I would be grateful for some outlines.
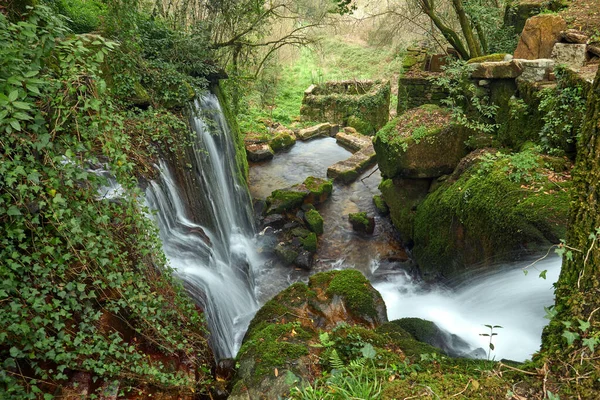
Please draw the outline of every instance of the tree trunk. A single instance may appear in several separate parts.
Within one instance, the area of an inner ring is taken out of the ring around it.
[[[438,15],[436,14],[432,4],[427,0],[420,0],[418,4],[423,12],[428,16],[449,43],[460,55],[463,59],[467,60],[471,57],[467,49],[462,42],[458,34],[444,23]]]
[[[579,398],[595,398],[600,388],[600,364],[593,358],[600,350],[600,250],[600,234],[597,230],[600,226],[600,125],[600,70],[588,97],[586,115],[578,143],[578,150],[576,164],[573,173],[573,194],[570,213],[570,222],[566,239],[567,251],[572,251],[572,257],[565,257],[559,279],[555,286],[556,303],[555,308],[556,314],[544,332],[542,345],[543,355],[547,356],[555,374],[576,392]],[[591,341],[597,340],[594,346]]]
[[[461,28],[469,49],[470,57],[468,58],[473,58],[481,56],[482,52],[479,44],[474,34],[472,29],[471,24],[464,8],[462,0],[452,0],[453,6],[457,15]]]

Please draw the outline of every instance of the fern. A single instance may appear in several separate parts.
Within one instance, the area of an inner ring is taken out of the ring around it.
[[[342,370],[346,368],[344,363],[335,349],[333,349],[330,355],[329,360],[332,367],[334,369],[338,370]]]

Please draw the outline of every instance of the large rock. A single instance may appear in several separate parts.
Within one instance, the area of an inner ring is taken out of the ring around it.
[[[585,63],[587,59],[587,44],[582,44],[556,43],[553,49],[551,57],[558,64],[562,64],[574,70],[579,70]]]
[[[286,398],[293,381],[298,379],[313,380],[316,372],[313,366],[324,346],[312,346],[308,344],[319,343],[319,332],[329,331],[343,323],[346,329],[360,328],[363,335],[369,334],[365,328],[374,329],[387,321],[385,304],[381,296],[358,270],[343,270],[316,274],[310,277],[308,284],[298,283],[291,286],[266,303],[257,313],[250,324],[237,358],[239,366],[230,399],[269,399]]]
[[[454,278],[460,275],[469,273],[470,269],[510,260],[547,249],[565,235],[569,200],[568,164],[565,160],[539,156],[530,151],[511,156],[493,154],[487,156],[488,162],[466,157],[467,166],[458,166],[455,174],[434,191],[418,206],[414,220],[414,247],[412,251],[424,278],[429,280]],[[553,171],[544,166],[556,164]],[[523,168],[523,162],[528,163],[533,167]]]
[[[272,150],[276,152],[282,151],[287,149],[294,145],[296,141],[296,138],[293,131],[287,129],[277,130],[274,137],[270,141],[269,139],[269,144]]]
[[[521,75],[523,69],[520,63],[519,63],[514,60],[509,61],[489,62],[484,62],[473,64],[476,65],[474,72],[472,73],[472,77],[478,79],[513,79]]]
[[[399,232],[404,244],[411,247],[414,235],[413,229],[417,206],[424,200],[428,193],[432,182],[428,179],[417,179],[395,178],[383,180],[379,186],[383,198],[389,209],[391,219],[394,225]]]
[[[258,162],[268,160],[273,158],[274,152],[268,144],[264,143],[257,144],[250,144],[246,145],[246,151],[248,160],[254,162]]]
[[[280,189],[273,191],[271,195],[266,199],[268,207],[265,213],[268,215],[295,211],[300,208],[303,204],[311,204],[315,205],[325,202],[330,196],[333,189],[333,185],[329,180],[312,177],[308,177],[302,184],[298,184],[286,189]]]
[[[563,18],[557,15],[551,14],[544,14],[529,18],[526,23],[513,57],[520,59],[532,59],[548,58],[551,56],[553,47],[560,39],[562,31],[566,30],[567,26]]]
[[[427,178],[436,178],[452,172],[459,162],[467,153],[465,142],[469,136],[469,131],[463,127],[450,124],[448,119],[444,119],[439,123],[428,128],[422,125],[418,125],[410,132],[398,132],[403,129],[403,117],[392,121],[376,135],[374,146],[377,156],[377,161],[381,172],[384,177]]]

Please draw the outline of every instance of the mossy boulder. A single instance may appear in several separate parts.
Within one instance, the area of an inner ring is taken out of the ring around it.
[[[293,187],[288,189],[280,189],[273,191],[271,195],[266,200],[268,207],[266,211],[267,215],[274,214],[279,214],[291,211],[298,208],[303,204],[304,200],[308,194],[306,191],[297,190]]]
[[[505,53],[493,53],[495,54],[484,55],[484,56],[472,58],[467,61],[468,64],[478,63],[489,62],[498,62],[505,61],[507,56],[509,56],[509,54]]]
[[[288,149],[296,143],[296,138],[294,134],[291,130],[282,130],[284,131],[277,132],[275,136],[269,141],[269,145],[274,152],[282,151]]]
[[[301,241],[303,248],[309,252],[313,253],[317,251],[317,237],[316,233],[312,232],[304,238],[301,239]]]
[[[389,214],[389,209],[385,201],[381,195],[374,195],[373,198],[373,202],[377,210],[380,215],[385,215]]]
[[[416,178],[436,178],[445,174],[451,173],[459,162],[467,153],[465,142],[469,136],[469,131],[462,127],[450,124],[450,116],[448,112],[436,106],[426,105],[406,112],[401,116],[391,121],[377,133],[374,142],[378,165],[383,176],[387,178],[397,177]]]
[[[395,178],[393,179],[385,179],[380,183],[379,188],[382,194],[382,198],[389,209],[391,219],[394,225],[399,232],[405,245],[411,247],[414,235],[413,229],[417,206],[426,198],[433,180],[421,179]]]
[[[308,177],[302,184],[295,185],[289,188],[275,190],[266,200],[268,206],[266,210],[266,215],[275,214],[279,214],[293,211],[300,208],[304,204],[310,204],[314,205],[321,204],[329,198],[333,190],[333,186],[332,182],[326,179],[312,177]]]
[[[324,222],[323,218],[317,210],[313,209],[308,211],[304,214],[304,218],[310,230],[317,234],[322,234],[324,230],[323,226]]]
[[[414,217],[414,243],[413,254],[425,279],[450,278],[467,272],[472,266],[510,260],[547,249],[565,235],[569,198],[570,183],[568,170],[552,171],[546,158],[531,152],[524,152],[511,155],[496,154],[480,155],[458,176],[454,176],[442,184],[420,204]]]
[[[394,325],[402,329],[411,335],[411,337],[420,342],[433,346],[444,354],[452,357],[483,358],[486,354],[483,349],[475,349],[462,339],[456,335],[452,334],[436,325],[434,322],[425,320],[418,318],[404,318],[392,321],[387,324]]]
[[[311,277],[308,284],[296,283],[280,293],[264,305],[257,313],[250,324],[237,357],[239,367],[233,383],[231,398],[236,399],[286,397],[289,393],[291,381],[285,378],[291,374],[298,378],[312,381],[316,376],[314,362],[322,351],[322,346],[310,346],[319,343],[319,331],[331,331],[341,324],[352,332],[355,326],[364,328],[359,332],[366,337],[377,336],[374,332],[369,336],[370,329],[374,329],[387,321],[385,305],[380,295],[360,272],[355,270],[343,270],[316,274]],[[345,336],[340,330],[339,337]],[[384,343],[381,338],[378,343]]]
[[[300,254],[297,252],[290,246],[280,243],[274,249],[277,256],[285,266],[292,264],[298,256]]]
[[[360,232],[371,234],[374,232],[375,225],[375,221],[373,217],[368,216],[366,212],[359,212],[357,213],[349,213],[348,219],[352,226],[353,230]]]

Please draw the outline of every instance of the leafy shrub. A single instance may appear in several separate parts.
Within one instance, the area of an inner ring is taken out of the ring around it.
[[[87,33],[97,29],[106,13],[106,6],[103,2],[96,0],[45,0],[44,2],[53,8],[58,13],[63,15],[67,18],[66,25],[75,33]]]
[[[539,109],[542,113],[542,117],[544,124],[540,133],[541,142],[544,150],[550,154],[558,155],[563,154],[574,147],[574,144],[585,115],[586,103],[581,86],[573,86],[566,84],[565,79],[566,70],[557,67],[556,72],[558,84],[555,88],[544,89],[540,94],[540,102]]]
[[[12,399],[40,398],[43,392],[59,392],[75,371],[89,372],[99,383],[119,380],[121,389],[144,384],[193,392],[197,383],[162,363],[146,357],[145,349],[151,348],[167,357],[176,356],[194,360],[201,380],[206,376],[207,347],[203,321],[166,264],[155,227],[145,216],[137,199],[140,195],[128,151],[132,145],[124,127],[124,115],[107,97],[106,83],[100,76],[100,66],[116,44],[97,36],[68,36],[66,27],[47,7],[39,6],[31,12],[27,21],[12,24],[0,13],[0,140],[2,159],[0,163],[0,264],[0,386],[4,389],[3,398]],[[124,190],[118,201],[98,198],[98,192],[107,180],[89,171],[92,165],[102,165],[113,173]],[[121,327],[105,323],[112,318],[120,321]]]
[[[440,101],[451,110],[453,120],[460,125],[476,131],[487,133],[495,132],[497,125],[494,121],[498,107],[492,103],[488,95],[480,88],[475,85],[471,80],[471,75],[476,66],[468,63],[462,60],[452,60],[444,69],[445,73],[430,79],[433,83],[442,88],[448,93],[448,97]]]

